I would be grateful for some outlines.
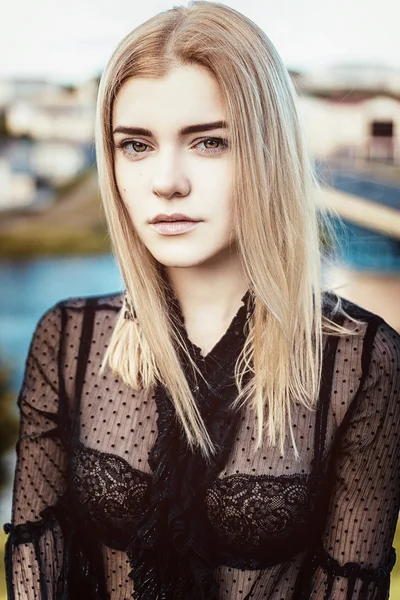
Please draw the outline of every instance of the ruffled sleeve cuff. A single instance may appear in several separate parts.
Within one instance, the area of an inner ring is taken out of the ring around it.
[[[85,598],[85,600],[108,600],[109,596],[106,587],[101,553],[100,549],[86,531],[83,524],[78,525],[78,519],[72,520],[62,504],[45,509],[41,514],[42,520],[15,525],[6,524],[3,529],[8,535],[5,551],[5,569],[8,600],[35,598],[42,600],[68,600],[78,598]]]
[[[308,574],[304,571],[299,577],[297,594],[295,594],[295,599],[302,600],[311,598],[318,600],[387,600],[389,596],[390,574],[396,561],[395,548],[391,548],[386,562],[377,568],[372,568],[352,562],[348,562],[340,565],[337,560],[323,549],[314,555],[306,567]]]
[[[63,537],[61,529],[54,517],[48,515],[40,521],[14,525],[8,523],[3,527],[8,536],[5,549],[5,570],[8,600],[35,598],[42,600],[54,599],[59,597],[59,588],[63,564]]]

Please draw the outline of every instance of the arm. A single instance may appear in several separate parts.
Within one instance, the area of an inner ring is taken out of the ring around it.
[[[61,308],[55,307],[41,319],[34,334],[27,359],[23,385],[18,400],[21,418],[20,431],[17,447],[17,463],[14,482],[12,523],[4,528],[10,534],[6,548],[6,574],[9,599],[38,599],[44,600],[56,598],[56,588],[63,560],[63,537],[60,526],[52,511],[65,491],[66,454],[60,439],[59,406],[60,375],[58,366],[61,336]]]
[[[400,481],[400,446],[399,442],[400,408],[400,337],[387,325],[383,322],[378,328],[371,348],[366,347],[363,359],[366,365],[365,378],[361,383],[361,388],[341,426],[333,457],[333,492],[330,499],[327,520],[320,545],[315,554],[312,567],[311,588],[303,590],[303,597],[318,600],[382,600],[388,598],[390,574],[394,561],[392,545],[399,509]]]

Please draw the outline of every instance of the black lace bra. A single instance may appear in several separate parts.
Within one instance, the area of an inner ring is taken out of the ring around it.
[[[267,475],[248,475],[239,474],[217,479],[205,492],[205,511],[213,533],[216,562],[233,566],[246,564],[246,568],[261,568],[278,562],[296,552],[305,549],[315,510],[310,476],[304,475],[290,475],[278,477]],[[121,457],[101,452],[79,443],[74,450],[71,463],[71,492],[83,520],[88,521],[106,545],[126,552],[131,537],[146,506],[146,500],[151,479],[151,475],[134,468]]]

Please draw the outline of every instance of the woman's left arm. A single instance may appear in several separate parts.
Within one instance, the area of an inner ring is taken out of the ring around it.
[[[398,516],[400,499],[400,336],[383,321],[377,328],[375,336],[370,336],[370,346],[364,349],[363,361],[365,370],[360,389],[340,429],[340,435],[334,456],[333,492],[329,502],[328,516],[321,540],[313,558],[312,573],[302,591],[301,597],[317,600],[386,600],[389,594],[390,574],[395,558],[392,544]]]

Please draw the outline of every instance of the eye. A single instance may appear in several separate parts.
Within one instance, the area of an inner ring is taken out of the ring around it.
[[[127,141],[121,143],[121,147],[128,153],[137,153],[137,154],[145,152],[148,147],[149,149],[149,146],[143,142],[141,141]]]
[[[228,146],[228,141],[225,139],[217,137],[213,137],[211,138],[206,138],[197,143],[195,146],[197,148],[202,152],[208,153],[219,152],[225,150]]]
[[[208,139],[203,142],[204,144],[206,149],[215,149],[219,147],[220,145],[220,140],[219,140],[215,138],[210,138],[212,139]]]
[[[151,150],[151,146],[140,140],[134,140],[123,140],[115,145],[116,149],[120,150],[127,158],[131,159],[135,159]]]

